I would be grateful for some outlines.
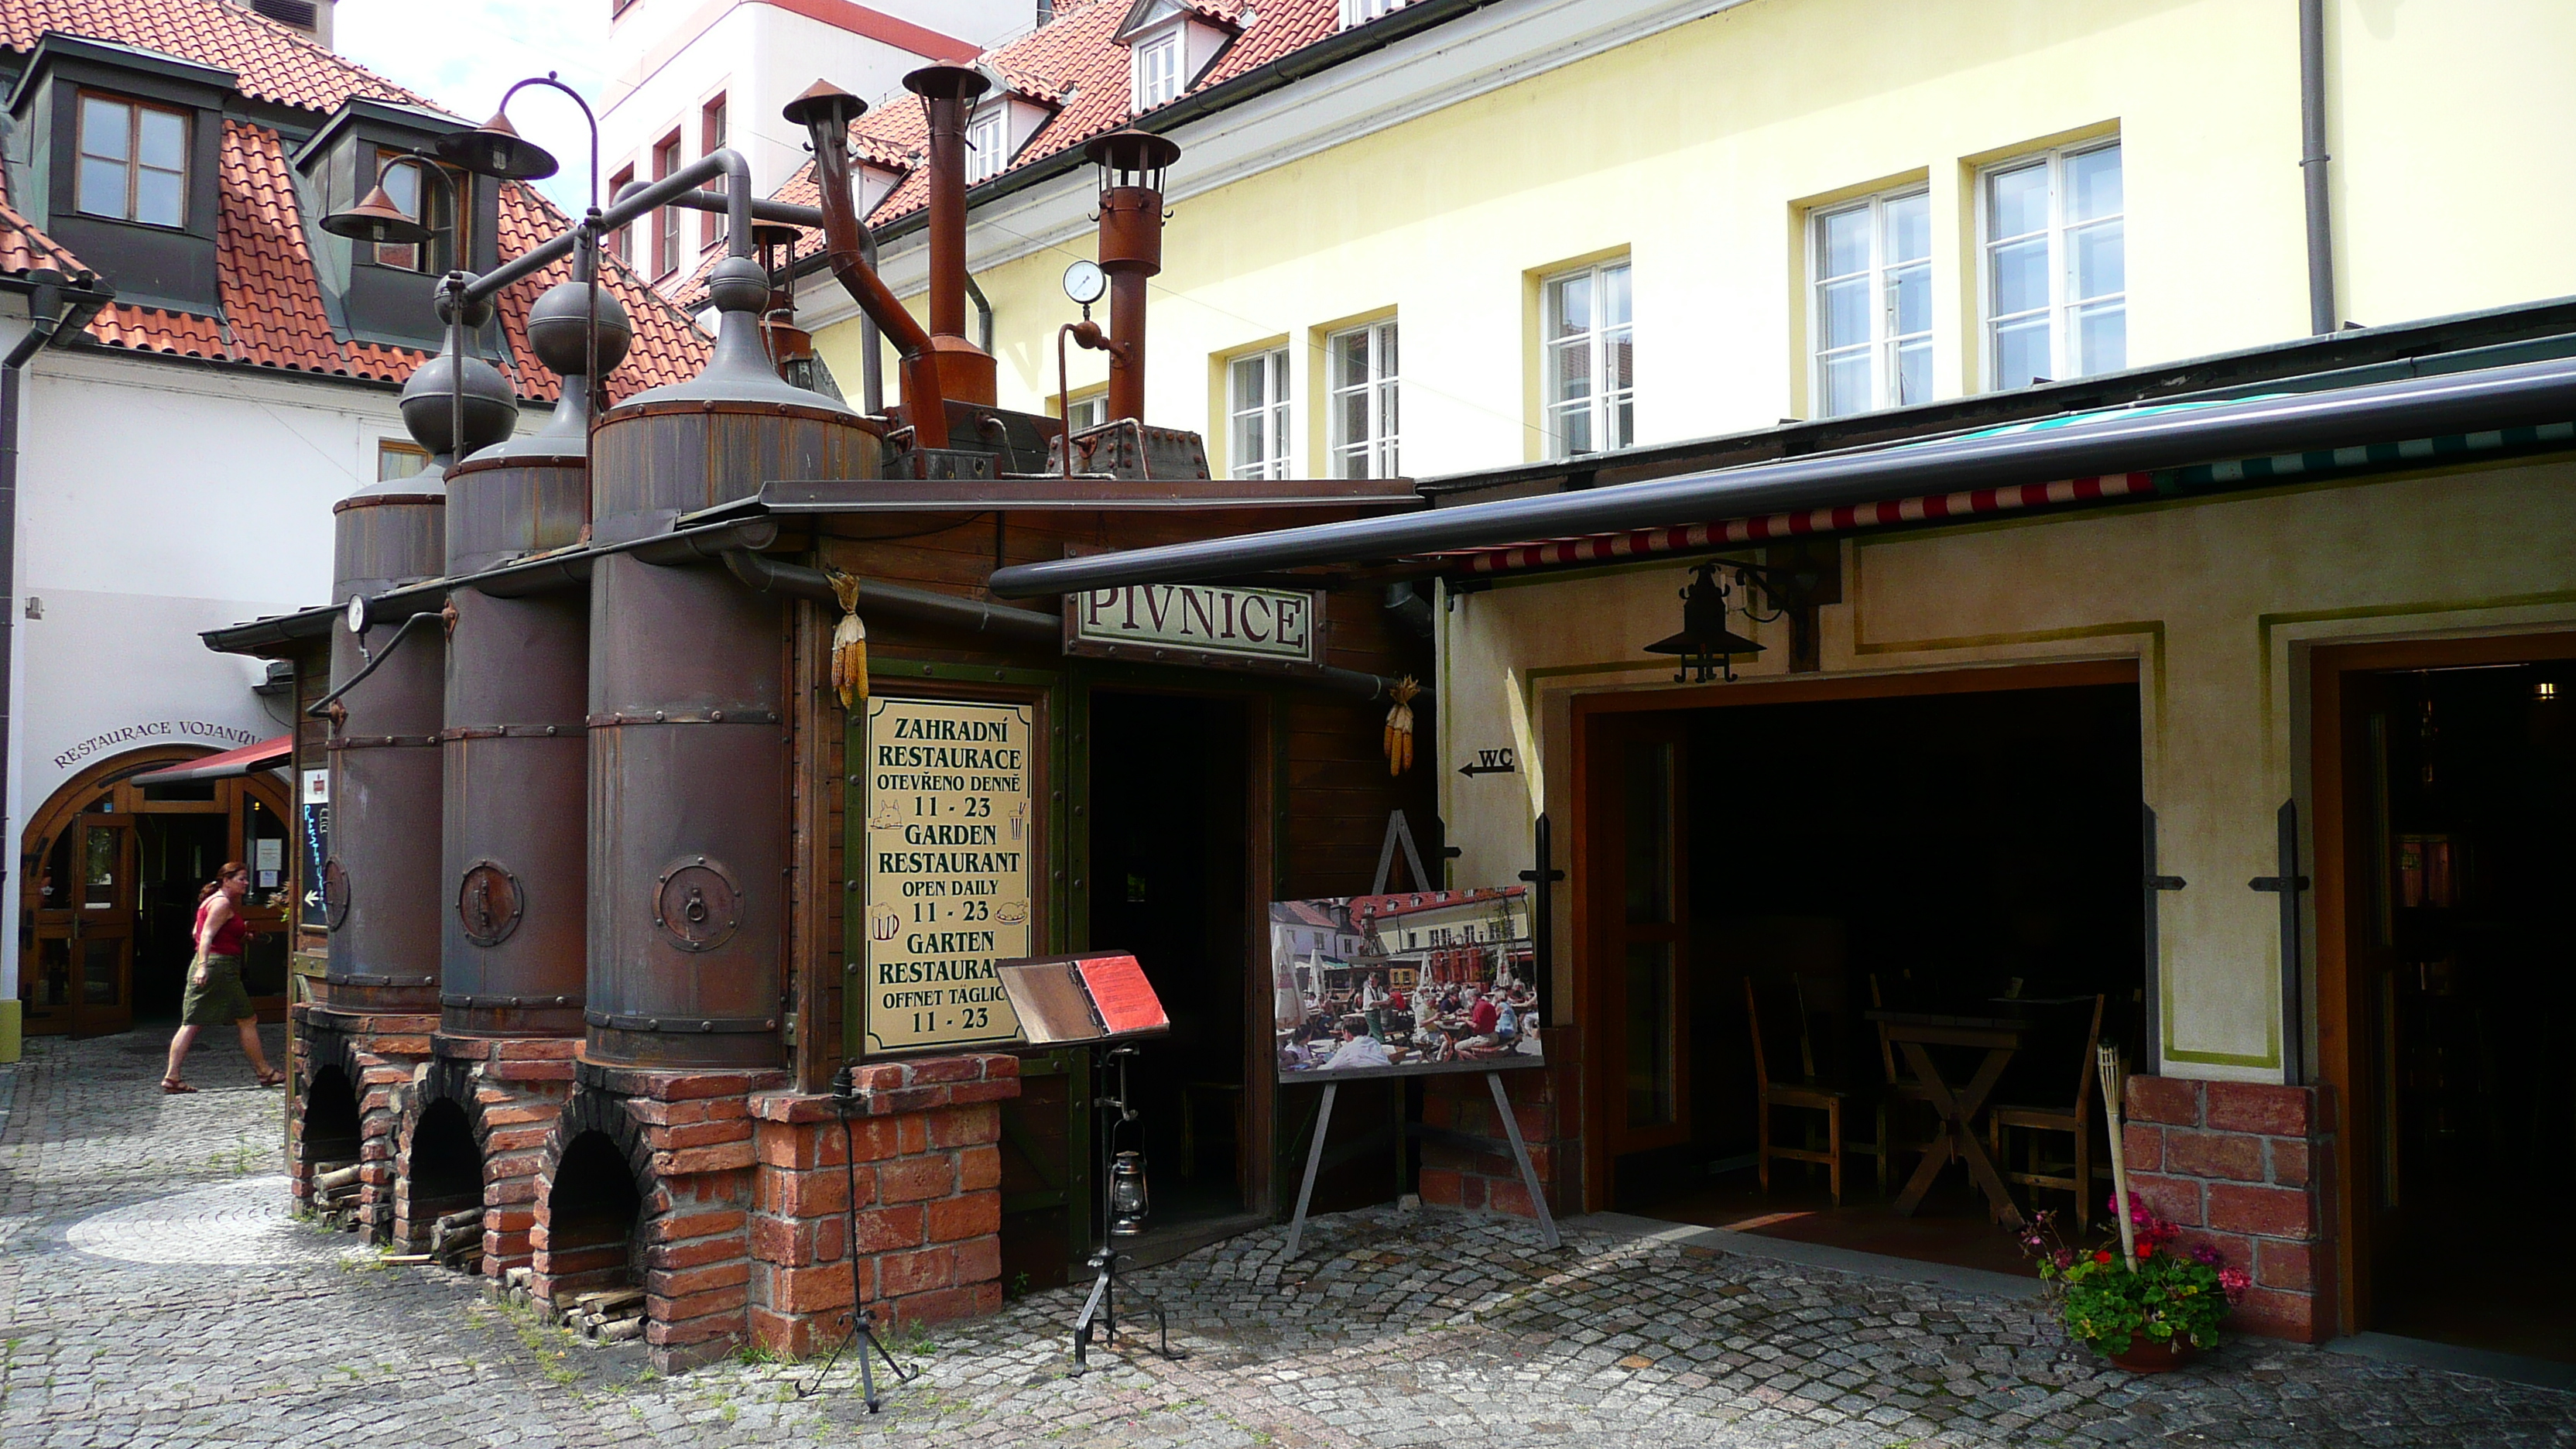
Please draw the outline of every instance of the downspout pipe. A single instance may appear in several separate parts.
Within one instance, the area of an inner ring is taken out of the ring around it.
[[[2183,410],[2139,413],[2051,429],[1993,434],[1740,466],[1634,483],[1010,566],[992,573],[987,586],[997,597],[1020,598],[1146,584],[1229,578],[1306,567],[1363,562],[1877,502],[1894,497],[2145,472],[2204,463],[2554,422],[2576,416],[2576,360],[2555,360],[2349,388],[2329,393],[2248,399]]]
[[[945,400],[933,338],[892,293],[866,258],[874,247],[857,213],[848,152],[848,127],[865,108],[859,99],[819,81],[782,109],[787,121],[806,126],[813,148],[829,266],[866,315],[892,337],[903,363],[906,415],[919,448],[943,449],[949,446]]]
[[[2338,326],[2331,228],[2326,116],[2325,0],[2299,0],[2300,90],[2303,147],[2301,163],[2304,194],[2311,333],[2319,336],[2334,332]]]
[[[8,762],[12,759],[14,719],[10,686],[14,661],[15,614],[15,541],[24,367],[59,331],[64,310],[60,287],[38,281],[29,294],[30,328],[0,363],[0,781],[5,781]],[[5,801],[0,801],[0,824],[6,824]],[[0,878],[6,877],[6,861],[0,861]]]

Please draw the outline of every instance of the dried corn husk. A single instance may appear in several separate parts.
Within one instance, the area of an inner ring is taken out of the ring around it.
[[[1421,693],[1420,686],[1408,676],[1399,680],[1389,692],[1394,703],[1387,716],[1382,734],[1382,748],[1388,760],[1390,776],[1399,775],[1409,768],[1413,760],[1415,724],[1411,701]]]
[[[837,569],[828,569],[827,574],[843,613],[833,634],[831,654],[831,682],[846,710],[868,697],[868,665],[865,627],[856,610],[860,582],[856,577]]]

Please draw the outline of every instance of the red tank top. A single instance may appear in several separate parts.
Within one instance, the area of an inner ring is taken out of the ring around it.
[[[234,913],[217,928],[209,945],[210,955],[240,956],[247,932],[237,906]],[[196,915],[195,932],[202,933],[207,913],[220,896],[220,891],[201,902]]]

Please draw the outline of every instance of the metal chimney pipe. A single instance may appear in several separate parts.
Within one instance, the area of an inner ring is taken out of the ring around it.
[[[813,147],[821,222],[832,272],[863,310],[895,342],[903,362],[906,412],[919,447],[942,450],[949,444],[943,387],[935,341],[884,283],[874,267],[874,242],[858,218],[848,156],[848,127],[865,108],[864,102],[819,80],[782,109],[788,122],[806,127]],[[872,335],[864,340],[872,377],[878,345]],[[879,411],[882,399],[871,386],[868,410]]]
[[[966,336],[966,239],[965,162],[967,118],[974,102],[990,88],[982,72],[959,66],[935,65],[914,70],[904,77],[905,86],[922,97],[928,123],[927,188],[929,275],[928,312],[944,397],[991,407],[998,400],[995,359]]]
[[[1180,153],[1177,144],[1160,135],[1123,129],[1092,140],[1085,153],[1100,170],[1098,264],[1111,278],[1111,331],[1114,344],[1109,357],[1108,411],[1111,419],[1144,420],[1148,281],[1160,272],[1163,210],[1162,182],[1165,171]]]

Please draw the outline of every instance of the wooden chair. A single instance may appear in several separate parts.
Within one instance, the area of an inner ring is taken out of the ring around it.
[[[1895,1153],[1922,1151],[1930,1145],[1930,1137],[1919,1137],[1900,1142],[1892,1134],[1896,1115],[1908,1102],[1930,1107],[1933,1099],[1920,1081],[1903,1065],[1894,1050],[1885,1022],[1874,1022],[1875,1033],[1882,1069],[1882,1086],[1875,1105],[1876,1143],[1868,1146],[1855,1145],[1852,1149],[1876,1156],[1878,1185],[1882,1197],[1887,1193]],[[1872,972],[1867,978],[1872,1010],[1887,1009],[1879,976]]]
[[[2078,1062],[2079,1081],[2071,1106],[1996,1105],[1988,1108],[1989,1151],[2008,1182],[2036,1188],[2067,1190],[2074,1196],[2078,1231],[2089,1227],[2095,1173],[2091,1122],[2097,1071],[2095,1057],[2106,997],[2095,995]],[[2038,1133],[2065,1133],[2073,1139],[2072,1161],[2067,1176],[2050,1170],[2058,1164],[2042,1164]],[[2027,1133],[2027,1166],[2015,1171],[2004,1149],[2004,1133],[2015,1128]]]
[[[1833,1204],[1839,1207],[1842,1196],[1842,1116],[1846,1093],[1816,1081],[1813,1041],[1807,1029],[1801,1000],[1799,1047],[1802,1080],[1791,1082],[1775,1080],[1769,1071],[1756,987],[1749,973],[1744,983],[1757,1083],[1757,1174],[1761,1188],[1767,1195],[1771,1184],[1771,1163],[1774,1158],[1825,1165]],[[1775,1106],[1822,1112],[1825,1116],[1825,1143],[1822,1149],[1779,1147],[1772,1142],[1771,1115]]]

